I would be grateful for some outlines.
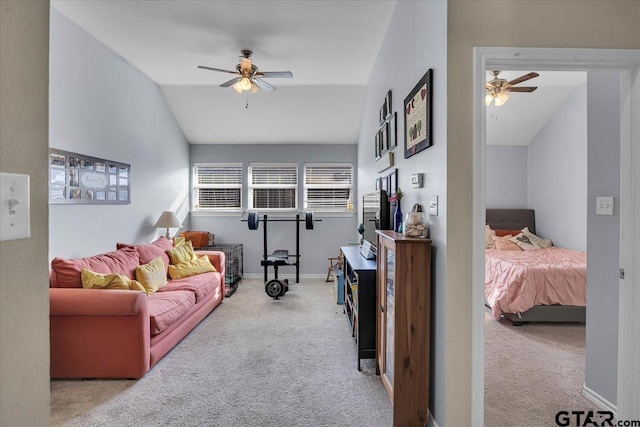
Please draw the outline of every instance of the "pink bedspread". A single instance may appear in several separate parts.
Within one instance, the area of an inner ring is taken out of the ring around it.
[[[563,305],[586,306],[586,253],[553,247],[547,249],[527,251],[510,251],[486,250],[485,267],[485,297],[495,318],[499,319],[502,313],[517,313],[526,311],[536,305]]]

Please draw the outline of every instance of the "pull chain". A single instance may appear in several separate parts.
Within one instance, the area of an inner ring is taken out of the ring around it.
[[[245,109],[248,109],[249,104],[248,99],[248,92],[246,92],[246,104]]]

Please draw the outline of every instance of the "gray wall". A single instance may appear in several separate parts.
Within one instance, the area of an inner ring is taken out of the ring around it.
[[[67,257],[86,256],[115,249],[116,242],[147,242],[153,240],[159,232],[152,226],[164,210],[178,211],[178,217],[185,217],[188,205],[189,175],[188,144],[159,87],[153,82],[54,8],[51,12],[50,89],[50,147],[131,164],[131,205],[50,205],[50,258],[57,256]]]
[[[0,242],[0,426],[49,426],[49,314],[47,253],[48,237],[48,169],[47,142],[48,120],[47,101],[48,95],[49,1],[6,1],[0,3],[0,172],[30,174],[30,238]]]
[[[502,146],[488,145],[486,153],[486,208],[523,208],[527,206],[527,195],[528,187],[527,183],[528,151],[528,146]]]
[[[611,72],[589,72],[587,84],[588,88],[588,185],[587,286],[588,303],[587,308],[586,351],[585,385],[613,404],[617,403],[618,328],[619,282],[618,278],[620,233],[620,102],[620,80],[619,73]],[[595,215],[597,196],[614,196],[614,216]]]
[[[298,203],[299,211],[303,211],[303,194],[302,187],[305,162],[352,162],[356,171],[356,144],[332,145],[310,145],[306,144],[294,145],[204,145],[192,144],[191,149],[191,162],[242,162],[244,172],[243,209],[247,210],[247,167],[250,162],[283,162],[298,163]],[[338,216],[316,212],[314,217],[323,221],[315,223],[314,230],[306,231],[304,224],[300,224],[300,274],[327,274],[328,257],[336,257],[339,252],[339,247],[355,240],[355,232],[358,221],[355,212]],[[190,219],[190,229],[195,230],[208,231],[214,234],[218,243],[243,243],[244,274],[262,274],[263,270],[260,264],[263,254],[263,243],[262,222],[257,231],[249,231],[246,222],[240,222],[247,216],[231,215],[217,215],[192,213]],[[276,249],[288,249],[291,255],[295,253],[295,223],[283,222],[270,222],[268,226],[268,249],[269,253]],[[288,275],[295,274],[295,267],[279,269],[279,274]],[[286,218],[294,218],[296,214],[281,214]],[[273,277],[273,269],[269,269],[269,277]],[[268,214],[270,218],[278,215]]]
[[[447,134],[446,130],[447,122],[447,2],[398,2],[368,82],[358,147],[358,194],[374,190],[376,177],[387,175],[388,171],[377,174],[374,157],[374,136],[379,128],[378,119],[380,107],[388,90],[392,90],[392,110],[398,113],[398,146],[394,151],[394,167],[398,169],[398,183],[405,195],[402,201],[403,211],[408,211],[415,202],[428,206],[431,195],[439,196],[439,215],[430,217],[432,248],[432,289],[430,409],[440,426],[448,425],[445,419],[445,373],[446,367],[445,352],[446,284],[447,208]],[[433,146],[405,160],[403,150],[404,142],[403,101],[429,68],[433,69]],[[411,173],[424,173],[424,188],[412,189],[410,181]]]
[[[551,238],[556,246],[575,250],[586,251],[587,209],[587,91],[585,84],[575,90],[530,143],[528,149],[528,195],[527,206],[536,211],[536,231],[540,236]]]

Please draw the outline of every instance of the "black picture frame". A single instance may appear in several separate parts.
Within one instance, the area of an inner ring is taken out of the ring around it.
[[[404,132],[405,136],[404,141],[404,159],[408,158],[424,150],[432,145],[432,90],[433,70],[429,69],[404,100]]]
[[[389,150],[393,150],[397,145],[397,113],[395,112],[391,114],[388,123],[388,142]]]
[[[388,122],[385,121],[380,130],[381,152],[381,154],[385,153],[389,148],[389,137]]]
[[[375,159],[379,159],[381,157],[382,151],[381,139],[381,135],[380,131],[378,131],[375,136],[374,148],[375,150]]]
[[[386,178],[388,181],[387,188],[388,186],[388,193],[390,197],[395,197],[397,192],[398,184],[397,176],[398,172],[398,168],[395,168],[388,174]]]
[[[380,190],[381,188],[381,179],[379,176],[376,180],[375,186],[375,190]]]

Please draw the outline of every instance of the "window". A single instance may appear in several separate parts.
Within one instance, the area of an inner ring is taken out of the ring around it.
[[[304,175],[304,210],[332,212],[345,212],[353,210],[351,202],[351,195],[353,188],[353,165],[349,163],[340,163],[312,164],[305,164]]]
[[[250,164],[248,170],[249,194],[249,209],[260,210],[297,210],[297,164]]]
[[[240,211],[242,207],[242,164],[204,163],[195,163],[193,166],[193,210],[205,212],[208,211],[214,212],[219,211]]]

